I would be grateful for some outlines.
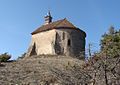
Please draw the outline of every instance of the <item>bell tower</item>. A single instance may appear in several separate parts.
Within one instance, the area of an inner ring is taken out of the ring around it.
[[[52,21],[52,17],[50,12],[50,10],[44,18],[45,18],[45,25],[51,23]]]

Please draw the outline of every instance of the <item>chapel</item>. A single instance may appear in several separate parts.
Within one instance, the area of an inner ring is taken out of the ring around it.
[[[48,12],[47,16],[43,17],[45,18],[45,23],[41,26],[36,29],[36,30],[31,33],[32,36],[31,41],[27,54],[27,56],[40,55],[61,55],[75,57],[80,59],[84,59],[85,55],[85,43],[86,33],[82,30],[75,26],[65,18],[60,20],[54,21],[52,21],[52,17],[50,12]]]

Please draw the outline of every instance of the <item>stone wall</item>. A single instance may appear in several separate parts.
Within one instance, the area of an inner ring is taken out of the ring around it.
[[[81,31],[70,29],[57,29],[56,32],[58,33],[59,39],[57,39],[57,41],[59,44],[59,46],[61,50],[61,54],[65,54],[63,55],[78,57],[78,59],[80,55],[83,55],[84,58],[85,44],[85,36]]]
[[[50,55],[63,55],[75,57],[80,58],[84,58],[84,56],[80,56],[80,55],[84,55],[84,52],[83,51],[85,50],[85,36],[82,31],[70,29],[54,29],[52,30],[47,31],[43,32],[42,32],[32,35],[31,45],[30,46],[27,54],[29,55],[27,56],[38,55],[44,55],[42,54],[47,55],[45,54]],[[82,51],[83,53],[81,54]]]
[[[36,48],[33,50],[35,50],[37,55],[46,54],[55,54],[55,51],[53,47],[54,47],[55,37],[55,30],[52,30],[48,31],[42,32],[32,35],[32,38],[30,46],[31,48],[28,49],[32,49],[28,51],[31,52],[33,48],[34,45],[34,43]]]

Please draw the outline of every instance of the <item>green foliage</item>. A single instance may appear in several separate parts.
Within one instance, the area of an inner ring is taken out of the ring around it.
[[[11,57],[12,56],[7,53],[4,53],[0,55],[0,62],[4,62],[8,61]]]
[[[113,27],[110,27],[109,31],[106,35],[106,33],[102,36],[101,43],[101,52],[106,53],[107,56],[113,56],[114,57],[120,55],[119,51],[120,53],[120,31],[115,31]]]

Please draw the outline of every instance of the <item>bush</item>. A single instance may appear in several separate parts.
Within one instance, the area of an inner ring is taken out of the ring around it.
[[[0,55],[0,62],[7,62],[11,57],[12,56],[7,53],[4,53]]]

